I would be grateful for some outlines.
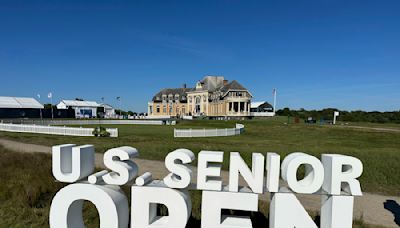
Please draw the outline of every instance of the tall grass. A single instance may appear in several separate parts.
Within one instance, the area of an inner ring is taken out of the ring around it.
[[[51,156],[43,154],[30,154],[14,152],[6,150],[0,146],[0,227],[7,227],[26,228],[24,227],[38,228],[49,227],[48,222],[49,211],[52,199],[58,190],[65,185],[55,181],[51,172]],[[250,216],[254,227],[268,227],[268,203],[259,201],[259,212],[241,212],[226,210],[224,213]],[[192,207],[192,215],[188,223],[187,227],[200,227],[201,217],[201,191],[191,191]],[[87,227],[99,227],[99,220],[97,211],[93,204],[89,203],[84,203],[84,221]],[[369,226],[359,220],[354,223],[354,228],[378,228],[375,226]],[[129,187],[125,186],[123,189],[130,199]],[[166,213],[166,209],[160,208],[160,214]],[[318,223],[318,215],[314,218]]]

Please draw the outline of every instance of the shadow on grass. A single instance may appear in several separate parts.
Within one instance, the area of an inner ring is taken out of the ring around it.
[[[394,222],[398,225],[400,226],[400,205],[394,200],[387,200],[384,204],[384,208],[389,211],[393,214],[395,218],[394,217]]]
[[[242,217],[243,216],[250,217],[253,225],[253,227],[268,227],[269,225],[269,221],[267,217],[261,212],[250,212],[240,211],[226,210],[222,210],[222,214],[230,216],[238,216]],[[201,226],[201,220],[196,217],[198,216],[192,217],[194,216],[191,216],[186,226],[188,228],[200,228]]]

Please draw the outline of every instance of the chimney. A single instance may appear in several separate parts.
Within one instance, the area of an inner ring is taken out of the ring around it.
[[[187,86],[185,82],[183,85],[183,88],[187,88]]]
[[[223,83],[224,86],[228,84],[228,80],[225,80],[224,78]]]

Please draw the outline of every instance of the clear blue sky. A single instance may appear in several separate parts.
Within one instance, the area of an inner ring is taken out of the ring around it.
[[[254,101],[264,100],[272,101],[272,90],[275,86],[278,91],[278,108],[284,107],[314,109],[329,107],[351,110],[400,110],[400,1],[339,0],[221,1],[98,1],[42,1],[0,0],[0,96],[34,96],[41,93],[43,104],[49,100],[44,98],[50,90],[55,95],[53,100],[81,98],[100,101],[103,96],[106,102],[115,105],[115,97],[122,96],[122,108],[137,111],[147,111],[147,101],[162,87],[178,87],[185,83],[192,86],[205,75],[224,75],[228,80],[236,79],[250,90],[254,96]]]

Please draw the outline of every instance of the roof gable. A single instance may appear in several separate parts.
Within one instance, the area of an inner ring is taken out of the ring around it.
[[[232,80],[232,81],[222,87],[221,90],[222,91],[227,92],[225,91],[232,90],[248,90],[238,82],[236,80]]]

